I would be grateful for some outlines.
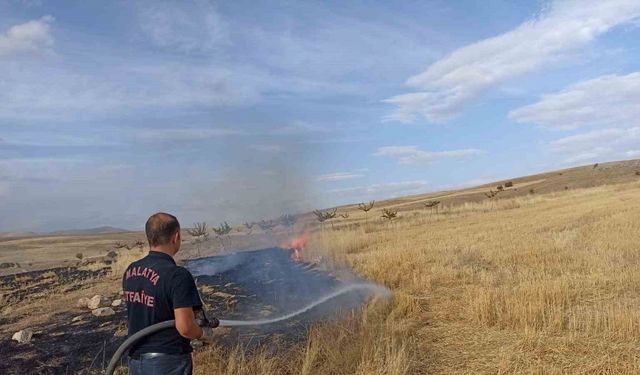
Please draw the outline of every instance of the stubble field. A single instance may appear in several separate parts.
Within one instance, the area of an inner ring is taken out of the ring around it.
[[[347,218],[332,219],[319,229],[311,214],[300,217],[297,226],[311,230],[311,240],[302,253],[303,261],[320,264],[335,273],[346,269],[392,290],[393,298],[373,300],[359,311],[345,311],[342,320],[314,325],[299,345],[279,345],[277,337],[256,348],[212,345],[194,353],[195,374],[330,374],[341,375],[390,374],[640,374],[638,338],[640,334],[640,251],[637,243],[640,231],[640,188],[638,161],[555,172],[513,180],[514,186],[489,199],[484,194],[495,185],[381,202],[365,215],[356,205],[338,208]],[[93,319],[87,310],[75,306],[76,299],[98,293],[118,296],[120,274],[129,262],[144,254],[144,250],[120,250],[108,266],[102,259],[116,241],[131,243],[145,239],[142,232],[51,239],[58,268],[8,276],[0,291],[0,331],[8,344],[0,351],[11,358],[12,368],[22,367],[21,352],[33,356],[24,360],[47,373],[56,373],[55,368],[75,368],[91,361],[93,373],[100,373],[97,359],[106,341],[111,351],[122,339],[124,324],[122,307],[113,318]],[[33,262],[33,268],[43,269],[51,259],[43,256],[49,237],[5,239],[0,244],[3,261]],[[84,349],[83,358],[66,358],[63,350],[52,363],[43,348],[59,349],[60,340],[72,340],[81,336],[68,330],[76,326],[89,328],[81,339],[96,345]],[[235,249],[255,249],[270,238],[277,243],[296,231],[287,230],[275,235],[242,233],[239,229],[227,241]],[[222,252],[215,239],[199,244],[186,235],[182,258],[193,258]],[[39,330],[34,343],[20,346],[7,340],[13,332],[28,327]],[[380,218],[383,208],[399,209],[398,218],[390,222]],[[435,199],[442,200],[437,209],[425,207],[424,203]],[[82,315],[83,320],[70,326],[71,317]],[[85,253],[85,260],[73,259],[77,251]],[[100,340],[90,335],[99,326]]]
[[[639,373],[640,295],[638,288],[640,280],[638,237],[640,230],[640,183],[621,184],[465,204],[436,212],[428,210],[405,211],[394,223],[382,222],[374,208],[364,223],[362,212],[352,211],[350,218],[316,233],[305,257],[327,256],[336,264],[346,264],[362,276],[389,287],[396,294],[391,301],[373,301],[360,315],[356,314],[338,323],[315,327],[305,345],[273,355],[274,347],[266,353],[244,357],[241,350],[230,353],[215,348],[196,354],[197,374],[207,374],[212,369],[221,374],[469,374],[550,374],[557,373],[612,374]]]

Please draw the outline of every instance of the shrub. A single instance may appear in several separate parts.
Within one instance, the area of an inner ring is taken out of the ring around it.
[[[203,223],[194,223],[194,228],[192,229],[187,229],[187,233],[194,237],[205,237],[208,235],[206,222],[201,222]]]
[[[396,218],[398,213],[397,208],[396,210],[390,209],[385,208],[384,210],[383,208],[383,213],[381,217],[390,221],[391,221]]]
[[[261,230],[266,231],[270,231],[274,229],[277,225],[277,224],[275,221],[271,220],[267,221],[263,220],[256,224],[259,226]],[[253,227],[253,222],[252,225]]]
[[[77,253],[75,256],[77,259],[82,260],[83,258],[83,253]]]
[[[225,221],[226,222],[221,223],[219,227],[216,227],[212,228],[214,232],[218,237],[221,236],[229,234],[232,230],[231,226]]]
[[[363,202],[358,204],[358,209],[361,210],[366,213],[371,210],[374,206],[375,204],[375,200],[373,200],[368,203],[368,204]]]
[[[492,198],[493,198],[501,191],[495,191],[491,190],[487,193],[485,193],[485,197],[486,196],[491,199]]]
[[[294,215],[288,214],[283,214],[278,220],[282,225],[286,227],[290,227],[294,225],[297,221],[297,219]]]

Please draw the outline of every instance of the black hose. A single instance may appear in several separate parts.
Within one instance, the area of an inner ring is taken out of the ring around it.
[[[175,327],[175,320],[168,320],[147,327],[139,331],[132,335],[120,345],[112,357],[110,361],[105,374],[108,375],[113,375],[115,369],[124,353],[135,343],[144,337],[165,329]]]

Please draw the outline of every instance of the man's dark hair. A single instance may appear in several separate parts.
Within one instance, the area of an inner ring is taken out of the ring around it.
[[[159,212],[149,217],[146,223],[145,228],[147,238],[150,245],[152,247],[169,243],[171,238],[176,232],[180,230],[180,224],[175,216],[165,213]]]

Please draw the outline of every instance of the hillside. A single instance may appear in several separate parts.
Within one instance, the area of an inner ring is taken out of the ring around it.
[[[512,179],[514,186],[490,199],[483,194],[505,181],[462,190],[415,196],[380,202],[366,215],[354,208],[348,217],[332,220],[321,229],[311,215],[296,224],[297,230],[312,229],[311,238],[302,252],[302,260],[336,275],[356,275],[393,290],[393,298],[375,300],[360,312],[347,312],[344,319],[316,324],[296,347],[275,345],[248,351],[217,344],[194,353],[195,375],[214,373],[230,375],[267,374],[390,374],[394,375],[451,374],[554,374],[558,373],[603,374],[640,373],[637,350],[640,297],[638,290],[640,254],[635,239],[640,228],[640,176],[636,176],[636,161],[587,166]],[[117,243],[133,244],[145,238],[141,231],[96,235],[39,237],[0,241],[0,255],[22,266],[0,272],[22,274],[4,277],[0,318],[7,322],[1,328],[7,363],[18,363],[26,356],[9,338],[12,333],[29,326],[37,331],[66,326],[72,317],[84,315],[85,340],[96,344],[89,352],[98,353],[103,344],[90,324],[105,324],[100,332],[113,341],[122,317],[94,319],[87,310],[75,305],[78,298],[104,292],[117,296],[123,267],[144,253],[136,249],[118,248],[116,262],[105,264],[102,256],[114,250]],[[196,257],[224,253],[215,237],[200,243],[185,234],[184,257]],[[264,245],[263,235],[239,230],[225,239],[235,249],[253,240]],[[380,220],[382,209],[391,205],[402,210],[397,221]],[[211,316],[227,318],[234,312],[224,302],[210,308]],[[49,352],[33,349],[40,367],[52,362]],[[422,202],[432,199],[442,200],[444,207],[438,211],[425,209]],[[294,291],[305,290],[305,284],[288,283]],[[39,346],[49,334],[36,338]],[[85,255],[81,263],[74,255],[78,253]],[[61,264],[66,267],[44,270]],[[21,272],[37,268],[43,271]]]
[[[632,160],[593,164],[561,170],[497,181],[482,185],[456,190],[438,192],[395,198],[381,201],[377,203],[377,207],[393,207],[401,211],[424,208],[424,203],[433,200],[441,201],[440,206],[447,206],[458,205],[469,202],[478,202],[489,199],[486,194],[497,190],[498,185],[503,186],[504,190],[498,193],[495,198],[512,198],[535,194],[542,194],[566,190],[585,188],[635,181],[640,181],[640,159]],[[352,209],[358,207],[355,205],[346,205],[345,209]],[[514,187],[504,187],[506,182],[512,182]]]
[[[107,226],[101,226],[103,227],[90,228],[86,229],[66,230],[57,231],[51,232],[46,233],[46,235],[91,235],[104,234],[119,233],[130,232],[124,229]]]

